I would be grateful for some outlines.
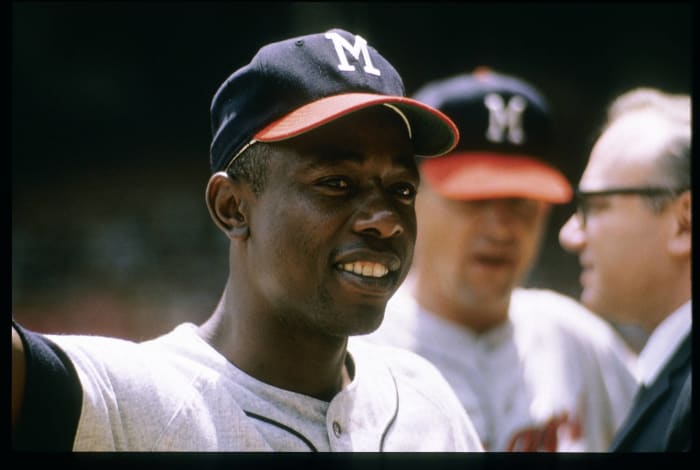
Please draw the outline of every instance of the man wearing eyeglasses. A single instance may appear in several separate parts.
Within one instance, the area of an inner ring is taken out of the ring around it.
[[[577,213],[570,218],[560,231],[560,242],[565,249],[578,254],[582,270],[580,281],[582,285],[581,301],[591,309],[616,322],[639,325],[650,334],[639,356],[638,374],[641,385],[633,406],[610,447],[611,451],[683,451],[691,448],[691,332],[692,328],[691,297],[691,208],[690,172],[691,112],[690,97],[686,95],[670,95],[654,89],[636,89],[622,95],[610,106],[607,124],[594,146],[579,184]]]

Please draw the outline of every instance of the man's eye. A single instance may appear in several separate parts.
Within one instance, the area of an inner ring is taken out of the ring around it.
[[[603,198],[591,198],[584,201],[583,205],[587,213],[588,212],[593,212],[598,211],[604,209],[608,205],[608,201]]]
[[[407,200],[413,200],[416,195],[416,189],[413,185],[409,184],[399,184],[394,186],[394,192],[401,198]]]
[[[345,178],[335,177],[330,178],[325,178],[318,183],[323,186],[328,188],[340,190],[344,190],[349,189],[350,185],[349,181]]]

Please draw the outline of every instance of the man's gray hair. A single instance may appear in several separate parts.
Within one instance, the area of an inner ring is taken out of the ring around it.
[[[670,131],[665,132],[665,142],[657,159],[659,184],[673,190],[684,188],[691,189],[690,174],[691,132],[691,100],[689,95],[683,94],[670,94],[654,88],[636,88],[625,93],[616,98],[608,108],[606,128],[622,116],[640,112],[652,113],[657,117],[668,122]],[[669,196],[663,196],[648,199],[655,210],[660,211],[673,194],[670,191]]]

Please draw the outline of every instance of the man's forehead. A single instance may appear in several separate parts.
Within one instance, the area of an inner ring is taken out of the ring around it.
[[[397,166],[415,169],[416,165],[415,157],[411,152],[403,151],[396,149],[392,152],[383,152],[381,158],[379,152],[369,150],[365,152],[352,150],[342,146],[321,146],[305,152],[301,154],[302,159],[301,166],[307,169],[321,169],[346,165],[361,165],[365,163],[370,163],[374,160],[382,160]]]
[[[639,113],[621,118],[613,123],[599,138],[591,152],[590,158],[581,180],[581,186],[585,186],[587,190],[593,190],[604,189],[614,184],[614,186],[647,184],[655,169],[656,162],[663,149],[664,139],[659,136],[659,125],[665,125],[662,120],[657,119],[653,116]]]
[[[634,159],[638,161],[652,159],[659,154],[667,138],[672,132],[669,122],[657,114],[647,111],[640,111],[625,115],[614,121],[599,139],[600,146],[608,150],[615,150],[617,159]]]

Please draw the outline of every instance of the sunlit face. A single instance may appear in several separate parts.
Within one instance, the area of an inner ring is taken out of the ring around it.
[[[265,190],[252,204],[247,259],[256,261],[250,268],[250,276],[272,311],[289,324],[329,335],[343,336],[370,333],[380,324],[387,301],[405,277],[412,259],[416,230],[414,200],[419,180],[411,143],[405,126],[397,115],[387,109],[374,108],[353,114],[294,139],[274,144],[269,176]]]
[[[438,303],[457,311],[461,308],[473,309],[509,299],[511,291],[524,277],[537,257],[550,205],[538,201],[526,199],[494,199],[463,201],[442,197],[425,184],[422,188],[417,201],[418,232],[416,263],[420,272],[423,296],[440,297]]]
[[[670,211],[655,214],[640,195],[613,195],[609,196],[594,196],[589,199],[585,228],[578,216],[572,216],[560,230],[560,242],[564,248],[578,254],[582,270],[580,280],[582,288],[581,301],[591,309],[616,321],[643,324],[647,310],[655,308],[660,287],[665,284],[664,279],[672,271],[665,247],[672,232],[673,222]],[[655,123],[642,117],[630,116],[621,119],[608,128],[595,145],[579,185],[581,191],[594,191],[615,188],[655,186],[657,179],[655,157],[660,151],[661,140],[656,136],[658,128]]]

